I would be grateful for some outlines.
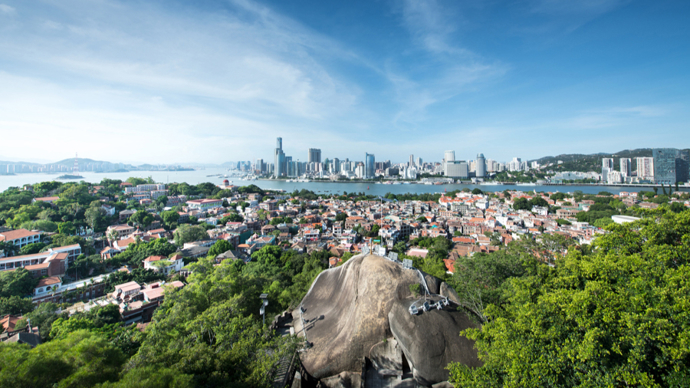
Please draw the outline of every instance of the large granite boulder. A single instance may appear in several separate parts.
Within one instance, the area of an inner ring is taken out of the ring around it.
[[[474,347],[474,342],[459,334],[462,330],[478,326],[463,311],[459,311],[456,304],[452,303],[442,310],[432,309],[417,315],[411,315],[408,310],[412,300],[400,300],[395,303],[389,313],[390,330],[412,368],[415,379],[422,385],[430,385],[448,380],[449,372],[444,367],[451,362],[459,362],[472,367],[482,366]]]
[[[419,283],[421,279],[417,271],[403,269],[400,265],[379,256],[369,255],[357,255],[341,266],[324,271],[317,278],[302,302],[303,312],[301,318],[299,309],[293,311],[295,333],[301,336],[303,332],[303,318],[307,337],[312,347],[300,355],[305,370],[312,376],[323,381],[330,377],[341,376],[328,381],[337,385],[343,382],[342,372],[362,373],[365,357],[373,361],[380,373],[392,373],[403,364],[402,358],[404,354],[418,381],[427,385],[447,380],[448,376],[445,366],[451,361],[459,361],[471,366],[479,365],[476,352],[468,339],[459,336],[460,331],[472,325],[471,321],[453,307],[412,316],[407,309],[414,299],[409,289],[410,285]],[[426,279],[432,292],[438,293],[442,285],[440,280],[426,275]]]
[[[372,255],[358,255],[347,261],[344,265],[324,271],[318,277],[301,303],[305,311],[302,315],[305,321],[308,341],[313,344],[312,348],[302,354],[301,360],[306,370],[314,377],[319,379],[337,375],[344,371],[361,372],[364,358],[369,354],[372,347],[384,339],[390,337],[388,314],[394,302],[411,297],[409,285],[419,283],[420,279],[416,271],[405,270],[399,265],[381,257]],[[299,309],[293,312],[295,332],[302,335],[302,325]]]

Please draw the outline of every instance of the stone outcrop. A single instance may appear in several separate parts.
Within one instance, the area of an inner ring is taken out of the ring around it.
[[[402,300],[396,302],[389,313],[389,322],[391,331],[412,368],[414,377],[420,384],[429,385],[448,380],[449,372],[444,367],[451,362],[459,362],[472,367],[477,367],[481,364],[473,347],[475,343],[465,337],[459,335],[460,330],[478,326],[463,312],[458,310],[451,305],[442,310],[433,310],[414,316],[407,311],[411,301]]]
[[[459,336],[459,332],[471,324],[467,318],[463,320],[464,313],[458,311],[452,305],[440,311],[431,311],[415,316],[410,315],[406,308],[415,300],[408,286],[421,282],[417,271],[404,269],[398,264],[375,255],[360,255],[352,258],[343,265],[323,272],[317,277],[302,303],[307,338],[312,347],[301,354],[302,365],[310,375],[324,382],[347,385],[343,372],[362,373],[367,357],[375,365],[380,374],[400,374],[402,364],[409,364],[418,382],[427,385],[444,381],[447,377],[446,364],[451,361],[459,361],[471,366],[478,365],[476,352],[472,347],[472,342]],[[439,293],[444,284],[438,279],[425,275],[431,293]],[[302,320],[298,309],[292,312],[295,333],[303,335]]]

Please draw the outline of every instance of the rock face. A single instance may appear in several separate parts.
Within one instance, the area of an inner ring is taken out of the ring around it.
[[[389,313],[389,321],[391,332],[398,342],[405,356],[412,367],[415,379],[422,385],[429,385],[448,380],[449,372],[444,367],[451,362],[460,362],[471,367],[481,366],[475,350],[473,341],[459,335],[460,330],[478,326],[463,312],[457,310],[457,305],[452,304],[442,310],[433,309],[418,315],[412,315],[407,311],[412,301],[406,300],[396,301]]]
[[[311,348],[301,354],[302,366],[314,377],[321,380],[347,372],[362,373],[365,357],[377,362],[388,374],[391,369],[399,367],[404,353],[408,363],[415,372],[415,378],[422,384],[428,385],[448,379],[444,367],[451,361],[461,361],[471,366],[478,365],[476,352],[472,347],[472,342],[459,336],[460,331],[470,326],[469,319],[465,322],[460,316],[464,316],[462,312],[432,311],[412,317],[406,309],[414,299],[408,287],[421,281],[417,271],[403,269],[400,265],[378,256],[370,255],[360,255],[352,258],[342,266],[322,272],[317,278],[302,302],[304,324],[308,341],[312,344]],[[303,331],[299,308],[293,312],[295,332],[301,336]],[[427,279],[431,292],[438,292],[442,283],[433,277],[433,282]],[[398,342],[388,343],[383,339],[393,340],[393,335]]]

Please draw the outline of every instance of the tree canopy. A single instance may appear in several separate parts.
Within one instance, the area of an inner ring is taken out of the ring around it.
[[[504,305],[489,304],[486,309],[487,321],[481,329],[470,329],[463,333],[475,341],[483,366],[472,370],[459,364],[450,364],[451,378],[455,386],[492,387],[578,387],[613,386],[672,387],[687,386],[690,381],[690,315],[688,308],[690,304],[690,211],[675,213],[660,209],[639,221],[622,225],[610,224],[606,227],[609,233],[595,240],[593,249],[571,249],[551,267],[542,265],[527,276],[509,278],[505,286]]]

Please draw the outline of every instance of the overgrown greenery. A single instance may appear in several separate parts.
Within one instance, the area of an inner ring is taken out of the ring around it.
[[[565,256],[556,260],[555,267],[527,265],[526,274],[508,277],[496,287],[499,302],[488,304],[485,310],[486,321],[481,329],[471,329],[462,333],[475,341],[483,366],[473,369],[457,364],[449,365],[452,382],[459,387],[598,387],[602,386],[681,387],[690,385],[690,349],[687,345],[690,340],[690,211],[676,213],[664,209],[648,212],[648,217],[636,222],[622,225],[611,224],[606,227],[609,233],[598,238],[591,249],[569,249]]]

